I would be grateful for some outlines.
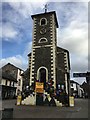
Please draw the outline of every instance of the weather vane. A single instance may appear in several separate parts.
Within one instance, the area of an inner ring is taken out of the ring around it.
[[[47,5],[46,3],[44,9],[45,7],[45,14],[47,11],[48,3]]]

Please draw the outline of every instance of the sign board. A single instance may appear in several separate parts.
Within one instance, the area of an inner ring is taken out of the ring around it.
[[[35,91],[38,93],[43,93],[44,91],[44,83],[38,82],[36,82],[36,86]]]
[[[73,77],[90,77],[90,72],[86,72],[88,73],[73,73]]]

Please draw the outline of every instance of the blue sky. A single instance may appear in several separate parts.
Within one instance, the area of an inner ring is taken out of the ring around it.
[[[68,49],[70,53],[71,69],[71,75],[73,71],[74,72],[86,72],[88,68],[88,21],[88,2],[82,2],[84,1],[78,2],[70,2],[68,1],[66,2],[63,0],[65,2],[50,2],[50,0],[45,0],[42,2],[37,2],[39,3],[33,2],[12,2],[5,0],[6,2],[2,2],[2,6],[0,3],[0,8],[2,8],[2,21],[0,19],[0,24],[2,23],[2,36],[0,33],[0,40],[2,43],[2,57],[0,60],[0,65],[4,65],[9,62],[21,68],[26,69],[28,65],[28,59],[27,55],[30,51],[31,53],[32,39],[32,27],[33,22],[30,15],[44,12],[44,6],[47,2],[48,4],[48,11],[50,11],[55,10],[56,12],[59,25],[59,27],[57,30],[57,36],[58,46]],[[81,79],[75,79],[79,82],[81,82]],[[83,78],[82,81],[84,80]],[[1,27],[0,29],[1,31]]]

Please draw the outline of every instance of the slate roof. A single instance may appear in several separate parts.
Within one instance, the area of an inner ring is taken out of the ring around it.
[[[18,69],[24,71],[22,69],[10,63],[8,63],[5,65],[1,68],[0,69],[4,70],[3,69],[3,67],[7,66],[6,65],[10,65]]]
[[[80,85],[80,84],[73,80],[70,80],[70,83],[75,83],[79,85]]]
[[[2,78],[5,79],[16,82],[18,81],[11,75],[6,73],[7,72],[2,72]]]

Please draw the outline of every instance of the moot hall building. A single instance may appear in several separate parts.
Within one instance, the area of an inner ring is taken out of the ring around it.
[[[57,28],[59,27],[57,19],[56,12],[54,11],[50,11],[52,12],[47,12],[33,15],[31,16],[33,21],[32,46],[32,52],[28,54],[29,60],[29,73],[30,77],[29,82],[31,93],[30,95],[30,93],[22,100],[22,104],[26,104],[26,105],[30,104],[35,105],[40,105],[44,104],[46,99],[50,102],[51,99],[52,101],[54,100],[57,105],[61,105],[59,103],[65,104],[63,97],[64,99],[66,95],[68,100],[70,92],[70,90],[69,83],[70,85],[70,64],[69,55],[69,51],[63,48],[57,46]],[[36,89],[36,83],[42,83],[41,86],[43,83],[42,92]],[[51,103],[55,103],[53,102],[51,102]],[[57,97],[58,96],[60,97]]]

